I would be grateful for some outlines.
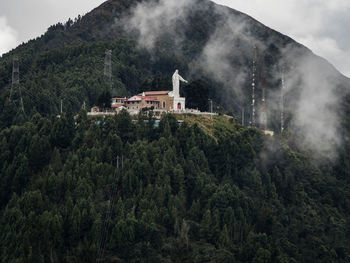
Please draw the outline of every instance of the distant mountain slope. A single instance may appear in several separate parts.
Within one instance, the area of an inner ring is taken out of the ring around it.
[[[247,124],[251,117],[251,105],[252,61],[255,56],[257,68],[255,103],[257,111],[257,126],[259,119],[263,86],[266,90],[266,103],[269,128],[279,132],[280,98],[281,76],[284,75],[286,84],[285,94],[286,126],[310,134],[314,132],[313,127],[331,127],[331,132],[326,134],[322,133],[317,137],[331,140],[340,126],[338,106],[347,95],[350,81],[336,70],[333,66],[290,38],[267,27],[250,17],[242,13],[206,0],[152,1],[111,0],[104,3],[84,16],[69,22],[52,26],[44,35],[23,45],[3,56],[0,61],[0,79],[2,112],[7,112],[6,116],[1,116],[1,127],[7,126],[14,122],[9,115],[14,116],[16,111],[6,102],[9,92],[11,73],[11,60],[13,55],[20,55],[20,71],[26,112],[29,116],[38,110],[43,114],[58,113],[61,99],[65,100],[65,106],[77,111],[85,100],[90,107],[95,103],[98,96],[106,86],[103,80],[103,66],[104,50],[108,48],[113,50],[113,93],[120,95],[131,95],[143,89],[167,89],[170,84],[169,78],[176,68],[191,81],[201,79],[209,91],[209,96],[219,106],[240,116],[242,108],[245,108]],[[197,88],[191,85],[187,88]]]

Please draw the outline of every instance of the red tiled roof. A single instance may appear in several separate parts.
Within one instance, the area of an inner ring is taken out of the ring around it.
[[[141,95],[137,95],[132,97],[125,101],[140,101],[142,100],[142,96]],[[153,101],[155,100],[148,97],[145,97],[145,100],[148,101]]]

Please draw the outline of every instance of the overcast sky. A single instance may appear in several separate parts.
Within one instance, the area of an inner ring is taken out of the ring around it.
[[[344,74],[350,77],[350,30],[348,29],[350,24],[350,0],[229,0],[215,0],[214,2],[229,6],[245,13],[253,17],[264,24],[276,30],[289,36],[308,47],[315,53],[325,58]],[[105,1],[103,0],[0,0],[0,55],[15,47],[19,44],[44,33],[49,26],[58,22],[64,22],[70,18],[74,18],[79,14],[83,15]]]

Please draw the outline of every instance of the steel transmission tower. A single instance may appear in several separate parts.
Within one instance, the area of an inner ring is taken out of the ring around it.
[[[24,107],[21,90],[19,78],[19,58],[16,56],[14,56],[13,59],[12,82],[9,100],[14,102],[15,104],[18,96],[15,97],[14,94],[18,91],[21,109],[23,112],[24,114]],[[13,98],[14,97],[16,98]]]
[[[110,87],[111,90],[112,88],[112,65],[111,61],[112,55],[112,50],[106,50],[105,52],[104,69],[104,76],[107,80]]]

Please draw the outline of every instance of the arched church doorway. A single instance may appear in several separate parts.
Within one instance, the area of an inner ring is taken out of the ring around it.
[[[177,109],[180,110],[181,110],[181,103],[178,103],[177,105]]]

